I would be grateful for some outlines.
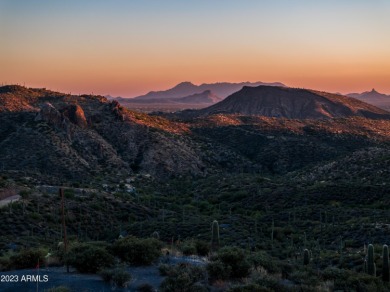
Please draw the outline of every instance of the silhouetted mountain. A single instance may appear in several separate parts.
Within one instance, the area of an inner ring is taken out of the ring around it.
[[[180,98],[174,100],[181,103],[198,104],[213,104],[222,100],[222,98],[218,96],[211,91],[209,90],[205,90],[204,92],[195,94]]]
[[[222,100],[223,99],[214,94],[209,90],[207,90],[201,93],[198,93],[187,96],[176,98],[162,98],[140,99],[129,99],[121,98],[115,99],[125,106],[131,104],[187,104],[191,105],[202,104],[206,106],[210,105]]]
[[[230,83],[226,82],[218,83],[195,85],[190,82],[183,82],[170,89],[163,91],[152,91],[145,95],[140,96],[133,98],[137,100],[144,99],[166,99],[179,98],[195,94],[201,93],[207,90],[209,90],[219,97],[224,98],[229,95],[239,90],[245,86],[257,86],[261,85],[278,86],[284,86],[283,84],[278,82],[272,83],[254,82]]]
[[[222,113],[226,114],[257,115],[271,117],[281,117],[293,119],[312,119],[333,118],[359,116],[373,118],[390,118],[390,113],[371,105],[350,97],[311,90],[289,88],[285,87],[259,86],[257,87],[245,87],[239,91],[231,95],[222,101],[207,108],[195,111],[191,114],[198,115],[206,115]]]
[[[374,89],[370,90],[372,91],[368,91],[361,93],[351,93],[346,95],[363,101],[381,108],[386,109],[390,109],[390,95],[383,94],[378,92]]]

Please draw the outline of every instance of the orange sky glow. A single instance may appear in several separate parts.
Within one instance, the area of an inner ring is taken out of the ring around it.
[[[248,81],[281,82],[289,86],[310,88],[341,93],[360,92],[374,89],[390,95],[390,5],[388,1],[327,1],[319,4],[315,1],[291,1],[281,0],[271,4],[267,1],[183,1],[120,1],[81,1],[68,1],[34,1],[34,5],[26,1],[0,0],[0,83],[7,84],[17,83],[32,87],[44,87],[64,92],[106,94],[117,96],[132,97],[153,90],[167,89],[183,81],[190,81],[196,84],[219,82],[237,82]]]

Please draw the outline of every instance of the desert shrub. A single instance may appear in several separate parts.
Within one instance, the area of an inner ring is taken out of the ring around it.
[[[331,267],[325,269],[322,273],[322,279],[334,281],[335,290],[346,290],[351,289],[357,291],[388,291],[388,288],[384,287],[383,282],[379,278],[363,273],[359,273],[349,270],[340,269]]]
[[[131,279],[131,275],[123,268],[116,268],[112,269],[107,269],[103,270],[99,273],[104,281],[107,282],[112,282],[119,287],[126,287],[128,283],[129,283]]]
[[[225,264],[218,260],[217,261],[213,261],[211,262],[207,265],[207,269],[209,276],[213,281],[216,280],[224,280],[228,279],[231,273],[231,267],[229,266],[223,265]]]
[[[16,269],[20,269],[35,268],[37,265],[39,260],[40,265],[44,264],[45,258],[46,253],[47,255],[47,251],[43,249],[33,248],[31,249],[25,249],[16,254],[11,256],[9,260],[9,266],[12,268]]]
[[[249,257],[249,261],[253,266],[256,270],[259,267],[263,267],[268,272],[272,274],[279,273],[281,269],[280,268],[276,263],[274,259],[265,252],[260,251],[253,254]]]
[[[305,285],[313,287],[319,285],[320,281],[318,277],[316,272],[312,269],[306,269],[304,270],[297,270],[290,274],[289,279],[295,283],[299,285]]]
[[[150,238],[145,239],[141,239],[131,236],[129,236],[118,240],[113,244],[112,249],[113,253],[117,256],[122,260],[131,264],[138,265],[149,265],[161,255],[161,243],[159,240]]]
[[[114,258],[105,248],[83,243],[79,244],[72,246],[65,256],[65,262],[71,265],[76,268],[79,272],[84,273],[95,273],[104,268],[112,266],[114,263]]]
[[[155,290],[153,286],[147,283],[144,283],[142,284],[137,287],[137,291],[140,292],[154,292]]]
[[[0,271],[5,271],[9,269],[10,269],[11,263],[10,258],[6,256],[2,256],[1,258],[0,256]]]
[[[42,215],[36,212],[34,212],[30,214],[29,215],[32,220],[40,220],[42,219]]]
[[[20,195],[22,199],[28,199],[28,198],[31,193],[31,191],[29,190],[22,190],[19,192],[19,196]]]
[[[58,287],[53,287],[46,290],[43,291],[45,292],[69,292],[71,291],[68,287],[64,286],[56,286]]]
[[[162,283],[160,287],[161,291],[164,292],[189,291],[187,292],[204,291],[208,291],[205,287],[206,277],[206,272],[204,268],[199,266],[193,266],[185,263],[174,266],[169,272],[168,275]]]
[[[268,288],[264,287],[263,287],[257,284],[248,284],[246,285],[240,286],[236,286],[229,289],[228,292],[269,292],[274,291]]]
[[[73,189],[65,189],[64,192],[64,197],[67,199],[74,199],[75,197],[75,193]]]
[[[266,290],[259,290],[262,291],[291,291],[285,286],[283,286],[281,282],[276,278],[271,277],[267,276],[261,276],[263,277],[259,277],[253,280],[253,284],[255,284],[261,287]]]
[[[327,267],[322,273],[322,278],[325,280],[331,280],[336,281],[342,279],[344,279],[348,277],[347,272],[346,270],[342,270],[337,268],[331,267]]]
[[[158,267],[160,275],[163,276],[167,276],[172,269],[174,269],[174,267],[170,265],[166,264],[160,264]]]
[[[209,253],[210,249],[210,243],[202,240],[196,240],[195,243],[196,253],[200,256],[205,256]]]
[[[221,262],[225,268],[222,275],[230,269],[229,278],[241,278],[245,277],[249,275],[250,268],[250,264],[247,258],[245,253],[242,249],[235,247],[225,247],[220,249],[217,255],[217,261]]]
[[[188,255],[193,255],[197,253],[196,246],[193,242],[189,241],[185,242],[181,245],[181,250],[183,254],[183,255],[190,256]]]

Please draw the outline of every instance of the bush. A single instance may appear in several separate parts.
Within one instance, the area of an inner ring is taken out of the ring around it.
[[[147,239],[141,239],[131,236],[129,236],[118,240],[113,244],[112,249],[113,253],[117,256],[122,260],[128,263],[136,265],[149,265],[161,255],[161,249],[162,245],[161,242],[156,239],[149,238]]]
[[[47,253],[47,251],[42,249],[25,249],[23,250],[22,250],[17,254],[11,256],[9,261],[9,265],[11,268],[18,269],[22,269],[35,268],[37,265],[39,260],[40,265],[44,264],[45,260],[45,256]]]
[[[160,264],[158,268],[159,270],[160,275],[163,276],[168,276],[170,272],[173,268],[173,267],[167,264]]]
[[[168,276],[162,283],[160,287],[162,292],[190,291],[207,291],[207,289],[203,286],[201,282],[206,282],[206,274],[204,268],[198,266],[194,266],[187,264],[181,264],[172,267],[172,268],[169,272]]]
[[[224,280],[228,279],[231,273],[231,267],[229,266],[224,265],[221,261],[217,260],[217,261],[210,262],[207,266],[207,270],[210,278],[212,279],[210,280]]]
[[[184,242],[181,247],[181,252],[182,250],[183,255],[187,256],[196,254],[197,252],[195,244],[191,242]]]
[[[290,291],[290,289],[287,289],[288,286],[284,286],[277,278],[274,278],[266,276],[267,277],[262,277],[255,279],[254,283],[264,289],[263,291]],[[292,288],[291,290],[294,291]]]
[[[231,268],[231,272],[230,277],[235,278],[241,278],[245,277],[249,275],[250,265],[248,261],[247,260],[245,253],[242,249],[235,247],[226,247],[221,249],[218,253],[218,257],[224,265],[232,267]]]
[[[248,285],[232,287],[227,291],[229,292],[269,292],[274,291],[256,284],[246,284]]]
[[[137,291],[140,292],[153,292],[155,291],[154,287],[147,283],[144,283],[142,284],[137,287]]]
[[[100,272],[100,274],[102,278],[105,282],[112,282],[119,287],[126,287],[128,283],[129,283],[131,279],[131,275],[125,269],[121,268],[116,268],[114,269],[106,269]]]
[[[47,292],[70,292],[70,289],[68,287],[64,286],[56,286],[58,287],[53,287],[43,291]]]
[[[210,249],[210,244],[208,242],[200,240],[196,240],[195,243],[196,251],[199,256],[205,256],[209,253]]]
[[[19,192],[19,196],[20,195],[22,199],[28,199],[30,194],[31,194],[31,191],[29,190],[22,190]]]
[[[65,257],[65,262],[71,265],[76,268],[79,272],[84,273],[95,273],[106,267],[111,267],[114,263],[114,258],[105,248],[83,243],[84,244],[77,244],[71,247],[67,253]]]
[[[210,277],[212,281],[217,280],[224,280],[232,278],[242,278],[248,276],[250,272],[250,264],[247,259],[245,253],[242,249],[235,247],[225,247],[220,249],[216,257],[214,257],[207,267]]]
[[[281,270],[279,266],[276,264],[274,259],[265,252],[257,252],[250,256],[249,260],[250,262],[254,267],[256,269],[261,266],[271,274],[280,273]]]
[[[73,199],[75,198],[75,194],[73,189],[65,189],[64,192],[64,197],[67,199]]]

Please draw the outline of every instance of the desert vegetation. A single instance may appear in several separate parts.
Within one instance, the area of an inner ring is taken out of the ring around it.
[[[78,273],[100,275],[101,279],[118,286],[127,286],[137,279],[129,272],[136,267],[152,267],[159,270],[161,283],[141,283],[139,291],[150,291],[158,287],[163,291],[389,291],[388,232],[389,206],[389,121],[352,117],[329,120],[294,120],[282,118],[219,114],[191,119],[170,115],[137,113],[99,96],[74,96],[46,91],[13,87],[0,90],[0,129],[0,197],[2,204],[0,208],[0,268],[3,272],[18,269],[33,269],[38,264],[50,267],[67,266]],[[183,256],[189,261],[175,262],[176,256]],[[63,202],[58,192],[63,189]],[[199,264],[188,259],[201,259]],[[52,289],[67,289],[61,285]],[[9,98],[18,102],[8,104]]]

